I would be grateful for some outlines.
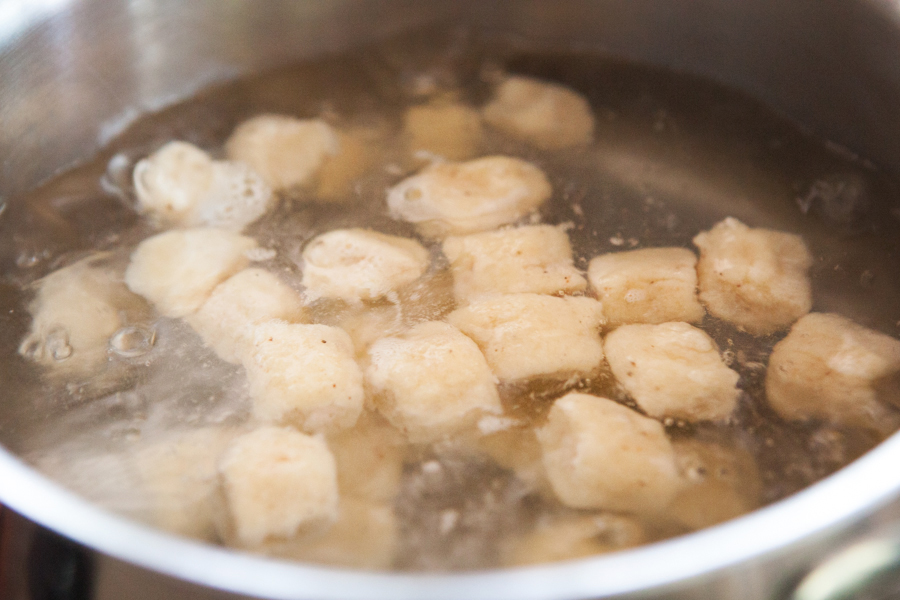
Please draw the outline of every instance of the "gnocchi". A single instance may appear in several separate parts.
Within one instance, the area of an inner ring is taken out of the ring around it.
[[[714,341],[703,331],[686,323],[673,322],[654,325],[644,324],[624,325],[609,333],[604,342],[604,350],[611,369],[616,378],[646,413],[652,417],[682,419],[687,421],[724,420],[734,411],[740,392],[737,386],[739,375],[724,364]]]
[[[485,231],[514,222],[538,209],[551,195],[552,189],[544,173],[537,167],[523,160],[505,156],[491,156],[464,162],[438,162],[427,167],[417,174],[402,181],[388,191],[387,204],[392,217],[415,224],[423,235],[437,238]]]
[[[604,357],[600,329],[605,322],[600,302],[584,297],[558,297],[524,293],[489,296],[476,300],[448,315],[447,320],[475,341],[481,349],[494,374],[502,381],[514,381],[540,377],[566,378],[573,374],[588,376],[598,372]]]
[[[709,230],[694,237],[694,244],[701,250],[697,267],[700,298],[711,314],[736,325],[755,335],[769,334],[788,327],[811,309],[811,289],[807,272],[812,263],[812,258],[801,237],[793,234],[765,229],[750,228],[730,216]]]
[[[575,91],[561,85],[523,76],[507,77],[497,88],[493,100],[483,108],[483,119],[489,124],[511,135],[544,149],[556,149],[589,145],[592,141],[595,124],[592,110],[586,99]]]
[[[462,302],[480,295],[495,293],[505,294],[526,292],[547,294],[579,292],[586,288],[586,280],[574,266],[571,247],[568,237],[562,228],[548,225],[534,225],[446,238],[442,245],[443,252],[449,261],[454,280],[454,291],[457,301]]]

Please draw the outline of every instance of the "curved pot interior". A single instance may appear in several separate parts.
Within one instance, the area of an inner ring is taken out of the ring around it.
[[[67,166],[85,160],[139,114],[166,106],[211,83],[355,46],[423,25],[453,21],[517,36],[547,48],[589,50],[705,76],[742,89],[821,136],[861,154],[895,175],[900,173],[900,8],[887,1],[816,0],[733,2],[726,1],[604,0],[445,2],[426,0],[333,0],[327,3],[310,0],[162,0],[155,2],[43,0],[39,2],[8,2],[11,16],[0,26],[0,201],[14,202],[22,193]],[[45,524],[112,555],[203,584],[272,597],[372,598],[461,597],[571,598],[610,595],[671,598],[700,591],[713,598],[767,598],[823,549],[822,543],[847,535],[847,526],[874,511],[900,490],[900,482],[880,475],[900,460],[900,438],[894,438],[838,475],[786,501],[712,530],[615,556],[529,570],[449,576],[401,576],[353,574],[281,564],[210,548],[150,531],[90,507],[22,467],[7,453],[0,454],[0,472],[17,484],[0,488],[0,499]],[[14,445],[13,403],[0,403],[0,443]],[[7,261],[9,241],[0,239],[0,259]],[[747,544],[743,550],[728,550],[738,538]]]

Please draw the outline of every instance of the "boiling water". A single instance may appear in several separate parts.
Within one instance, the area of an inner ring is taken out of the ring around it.
[[[567,223],[579,268],[603,252],[659,246],[691,246],[692,237],[729,215],[750,224],[800,233],[816,258],[813,268],[814,310],[837,312],[865,325],[896,336],[900,322],[899,232],[895,181],[848,151],[811,136],[760,104],[732,90],[691,76],[590,55],[535,53],[520,45],[456,30],[424,32],[335,57],[221,85],[159,113],[142,117],[90,162],[57,176],[0,214],[0,381],[4,382],[0,437],[5,445],[94,501],[137,518],[148,518],[147,506],[125,458],[133,447],[175,430],[243,423],[250,413],[242,370],[219,360],[183,322],[153,318],[113,337],[107,368],[95,376],[76,380],[48,376],[16,353],[31,320],[26,309],[36,279],[95,250],[110,250],[110,263],[124,265],[133,246],[154,232],[135,212],[130,176],[132,165],[170,139],[187,140],[221,156],[221,145],[238,122],[262,112],[324,118],[339,126],[365,126],[381,131],[378,164],[358,180],[342,204],[322,204],[300,191],[246,231],[272,252],[260,263],[300,289],[297,259],[305,240],[333,228],[359,226],[414,238],[414,229],[386,216],[385,190],[421,165],[407,155],[400,134],[403,109],[431,96],[450,96],[479,107],[487,98],[493,82],[506,71],[562,82],[587,96],[597,116],[596,143],[585,150],[540,151],[489,131],[483,154],[511,154],[536,163],[549,175],[555,195],[540,211],[544,223]],[[401,518],[401,540],[394,566],[403,569],[462,569],[496,565],[503,539],[563,510],[555,501],[528,488],[508,470],[484,457],[462,454],[450,444],[410,449],[395,513]],[[708,316],[703,324],[741,376],[742,399],[734,417],[724,424],[665,423],[672,437],[711,440],[748,451],[760,466],[763,503],[773,502],[833,472],[879,442],[882,434],[811,423],[784,423],[766,405],[763,388],[768,353],[783,334],[758,339]],[[502,387],[501,392],[508,413],[540,424],[553,399],[567,389],[580,389],[628,402],[607,373],[593,379]],[[413,321],[440,317],[454,307],[439,294],[448,274],[436,271],[433,298],[411,304],[406,318]],[[685,531],[663,521],[646,524],[651,540]],[[321,303],[313,308],[319,322],[337,322],[342,307]]]

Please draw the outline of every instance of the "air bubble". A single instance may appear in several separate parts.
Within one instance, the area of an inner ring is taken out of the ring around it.
[[[725,365],[730,367],[734,363],[736,356],[734,350],[726,350],[722,352],[722,360]]]
[[[111,195],[124,199],[128,198],[129,191],[131,188],[131,160],[125,153],[117,153],[110,159],[105,173],[100,179],[100,184],[103,191]]]
[[[37,337],[30,337],[24,341],[20,349],[20,354],[29,360],[35,361],[39,361],[43,356],[44,345],[42,340]]]
[[[141,326],[128,326],[117,331],[112,337],[109,342],[109,347],[111,351],[123,357],[130,358],[141,356],[150,351],[155,344],[156,340],[156,333],[155,329]]]
[[[46,252],[23,252],[16,257],[16,266],[21,269],[29,269],[34,267],[40,263],[43,259],[47,258],[49,254]]]
[[[55,360],[59,362],[63,361],[71,357],[74,351],[69,342],[69,336],[67,330],[61,327],[56,327],[49,331],[46,337],[44,345],[47,352]]]

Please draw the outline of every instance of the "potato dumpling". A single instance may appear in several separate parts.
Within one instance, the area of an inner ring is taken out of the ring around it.
[[[424,322],[401,335],[383,338],[375,342],[369,349],[369,364],[366,370],[366,381],[374,396],[374,402],[380,412],[396,427],[406,434],[411,442],[430,442],[439,440],[476,424],[484,416],[502,414],[502,409],[493,376],[484,357],[476,344],[453,326],[443,322]]]
[[[825,313],[809,313],[796,322],[787,337],[776,345],[770,355],[765,385],[769,403],[783,418],[791,420],[821,419],[835,423],[876,428],[893,425],[897,417],[889,417],[884,401],[900,407],[900,394],[897,383],[900,372],[900,341],[857,324],[841,316]]]
[[[551,196],[552,191],[549,181],[540,169],[523,160],[505,156],[492,156],[464,162],[434,163],[413,176],[402,181],[388,191],[387,203],[392,217],[415,224],[422,234],[431,237],[444,237],[448,235],[460,235],[489,230],[511,223],[533,212]]]
[[[606,336],[604,346],[607,360],[615,377],[643,410],[655,419],[668,417],[690,421],[719,420],[727,418],[733,411],[740,393],[736,386],[740,376],[724,364],[714,341],[703,331],[686,323],[672,322],[654,325],[650,324],[623,325]]]
[[[37,282],[37,295],[28,307],[33,319],[29,332],[21,343],[19,349],[20,354],[61,374],[74,374],[81,375],[93,372],[106,362],[110,337],[130,321],[144,317],[149,311],[145,303],[126,288],[118,274],[110,267],[102,264],[103,255],[95,255],[51,273]]]
[[[766,335],[786,328],[811,309],[811,287],[807,272],[812,263],[812,258],[800,236],[772,230],[748,227],[736,219],[728,217],[708,231],[699,234],[693,239],[701,254],[697,266],[700,299],[712,315],[730,322],[755,335]]]
[[[234,537],[236,542],[245,547],[255,547],[270,539],[293,538],[299,531],[322,528],[338,519],[338,489],[334,459],[323,438],[310,436],[288,428],[262,427],[233,439],[219,462],[219,471],[227,509],[230,520],[226,539]]]
[[[362,374],[354,358],[354,349],[349,336],[341,329],[324,325],[293,324],[275,320],[256,325],[253,334],[253,343],[242,359],[247,373],[250,395],[253,402],[253,415],[262,422],[293,425],[307,432],[335,431],[354,426],[361,412],[364,398]]]
[[[207,299],[218,284],[249,265],[248,251],[257,247],[255,240],[229,231],[208,228],[168,231],[148,238],[141,242],[131,255],[131,261],[125,273],[125,281],[129,289],[150,301],[162,315],[170,317],[184,317],[196,311]]]
[[[326,531],[305,534],[290,540],[268,542],[261,549],[262,553],[280,558],[356,569],[385,570],[391,567],[397,546],[398,526],[391,504],[370,502],[351,498],[341,498],[337,519]]]
[[[691,529],[701,529],[735,518],[757,508],[761,501],[761,480],[759,471],[751,454],[738,448],[732,448],[716,443],[690,439],[681,439],[673,442],[677,462],[685,480],[685,486],[673,501],[669,509],[672,519]]]
[[[504,550],[503,562],[505,566],[523,566],[581,558],[615,551],[637,546],[648,541],[648,536],[640,522],[631,517],[609,513],[586,514],[574,513],[542,518],[533,530],[514,539]]]
[[[574,508],[588,508],[635,513],[657,513],[665,509],[683,485],[677,466],[673,448],[661,424],[609,399],[580,393],[570,393],[554,402],[545,425],[538,430],[545,468],[555,493],[564,505]]]
[[[588,271],[589,281],[603,304],[605,314],[611,326],[629,323],[662,323],[670,321],[700,322],[705,313],[697,298],[696,256],[688,249],[668,247],[664,248],[651,248],[605,254],[591,259]]]
[[[234,429],[208,427],[178,433],[140,448],[135,452],[134,463],[140,479],[140,486],[149,499],[152,520],[155,525],[172,533],[209,541],[216,541],[216,518],[218,486],[218,461],[230,441],[237,433]]]
[[[549,497],[553,497],[542,460],[542,452],[533,427],[517,424],[479,437],[475,443],[478,450],[485,453],[501,467],[512,470],[518,479],[525,483],[531,489]]]
[[[238,162],[212,160],[204,151],[186,142],[174,141],[163,146],[151,155],[135,164],[133,179],[139,212],[150,216],[158,225],[187,227],[206,226],[239,231],[265,214],[272,205],[274,198],[272,190],[262,177],[245,164]]]
[[[410,151],[414,153],[422,151],[453,161],[466,160],[477,155],[482,143],[483,133],[479,111],[460,103],[450,102],[435,102],[411,107],[404,113],[404,130],[407,137]]]
[[[302,254],[302,282],[306,289],[305,294],[308,300],[312,301],[322,297],[337,298],[350,302],[368,301],[380,298],[411,283],[423,275],[428,267],[430,257],[428,251],[415,240],[362,229],[338,229],[318,236],[308,243]]]
[[[448,315],[447,320],[478,343],[493,372],[500,380],[509,382],[537,377],[567,377],[574,374],[589,375],[598,372],[604,355],[599,330],[604,321],[601,304],[595,300],[583,297],[558,297],[524,293],[482,297]]]
[[[454,292],[458,301],[490,293],[512,293],[529,292],[547,294],[578,292],[586,289],[586,281],[573,264],[572,249],[564,228],[547,225],[535,225],[474,234],[463,236],[452,236],[445,239],[442,248],[449,261],[454,280]]]
[[[199,309],[187,318],[188,322],[221,359],[240,365],[241,358],[251,342],[254,326],[268,320],[277,319],[294,323],[307,321],[307,315],[300,294],[281,281],[276,275],[258,268],[249,268],[241,271],[217,286]]]
[[[588,145],[592,142],[594,127],[594,118],[590,105],[584,97],[573,90],[562,85],[524,76],[511,76],[501,83],[496,90],[493,99],[482,109],[485,122],[512,136],[523,140],[543,149],[557,149]]]
[[[356,184],[376,163],[378,158],[377,149],[384,145],[383,134],[378,128],[365,128],[361,127],[337,131],[339,149],[338,153],[328,156],[318,172],[315,196],[319,201],[336,202],[348,200],[353,196]]]
[[[377,502],[391,502],[398,493],[407,442],[403,434],[387,422],[380,414],[366,410],[362,414],[355,426],[328,436],[328,443],[335,457],[337,468],[338,484],[342,497],[352,497]]]
[[[273,189],[281,191],[309,183],[328,157],[338,154],[340,148],[337,134],[327,123],[318,119],[300,119],[282,115],[264,114],[252,118],[238,125],[226,142],[225,147],[228,158],[245,163],[258,172]]]

